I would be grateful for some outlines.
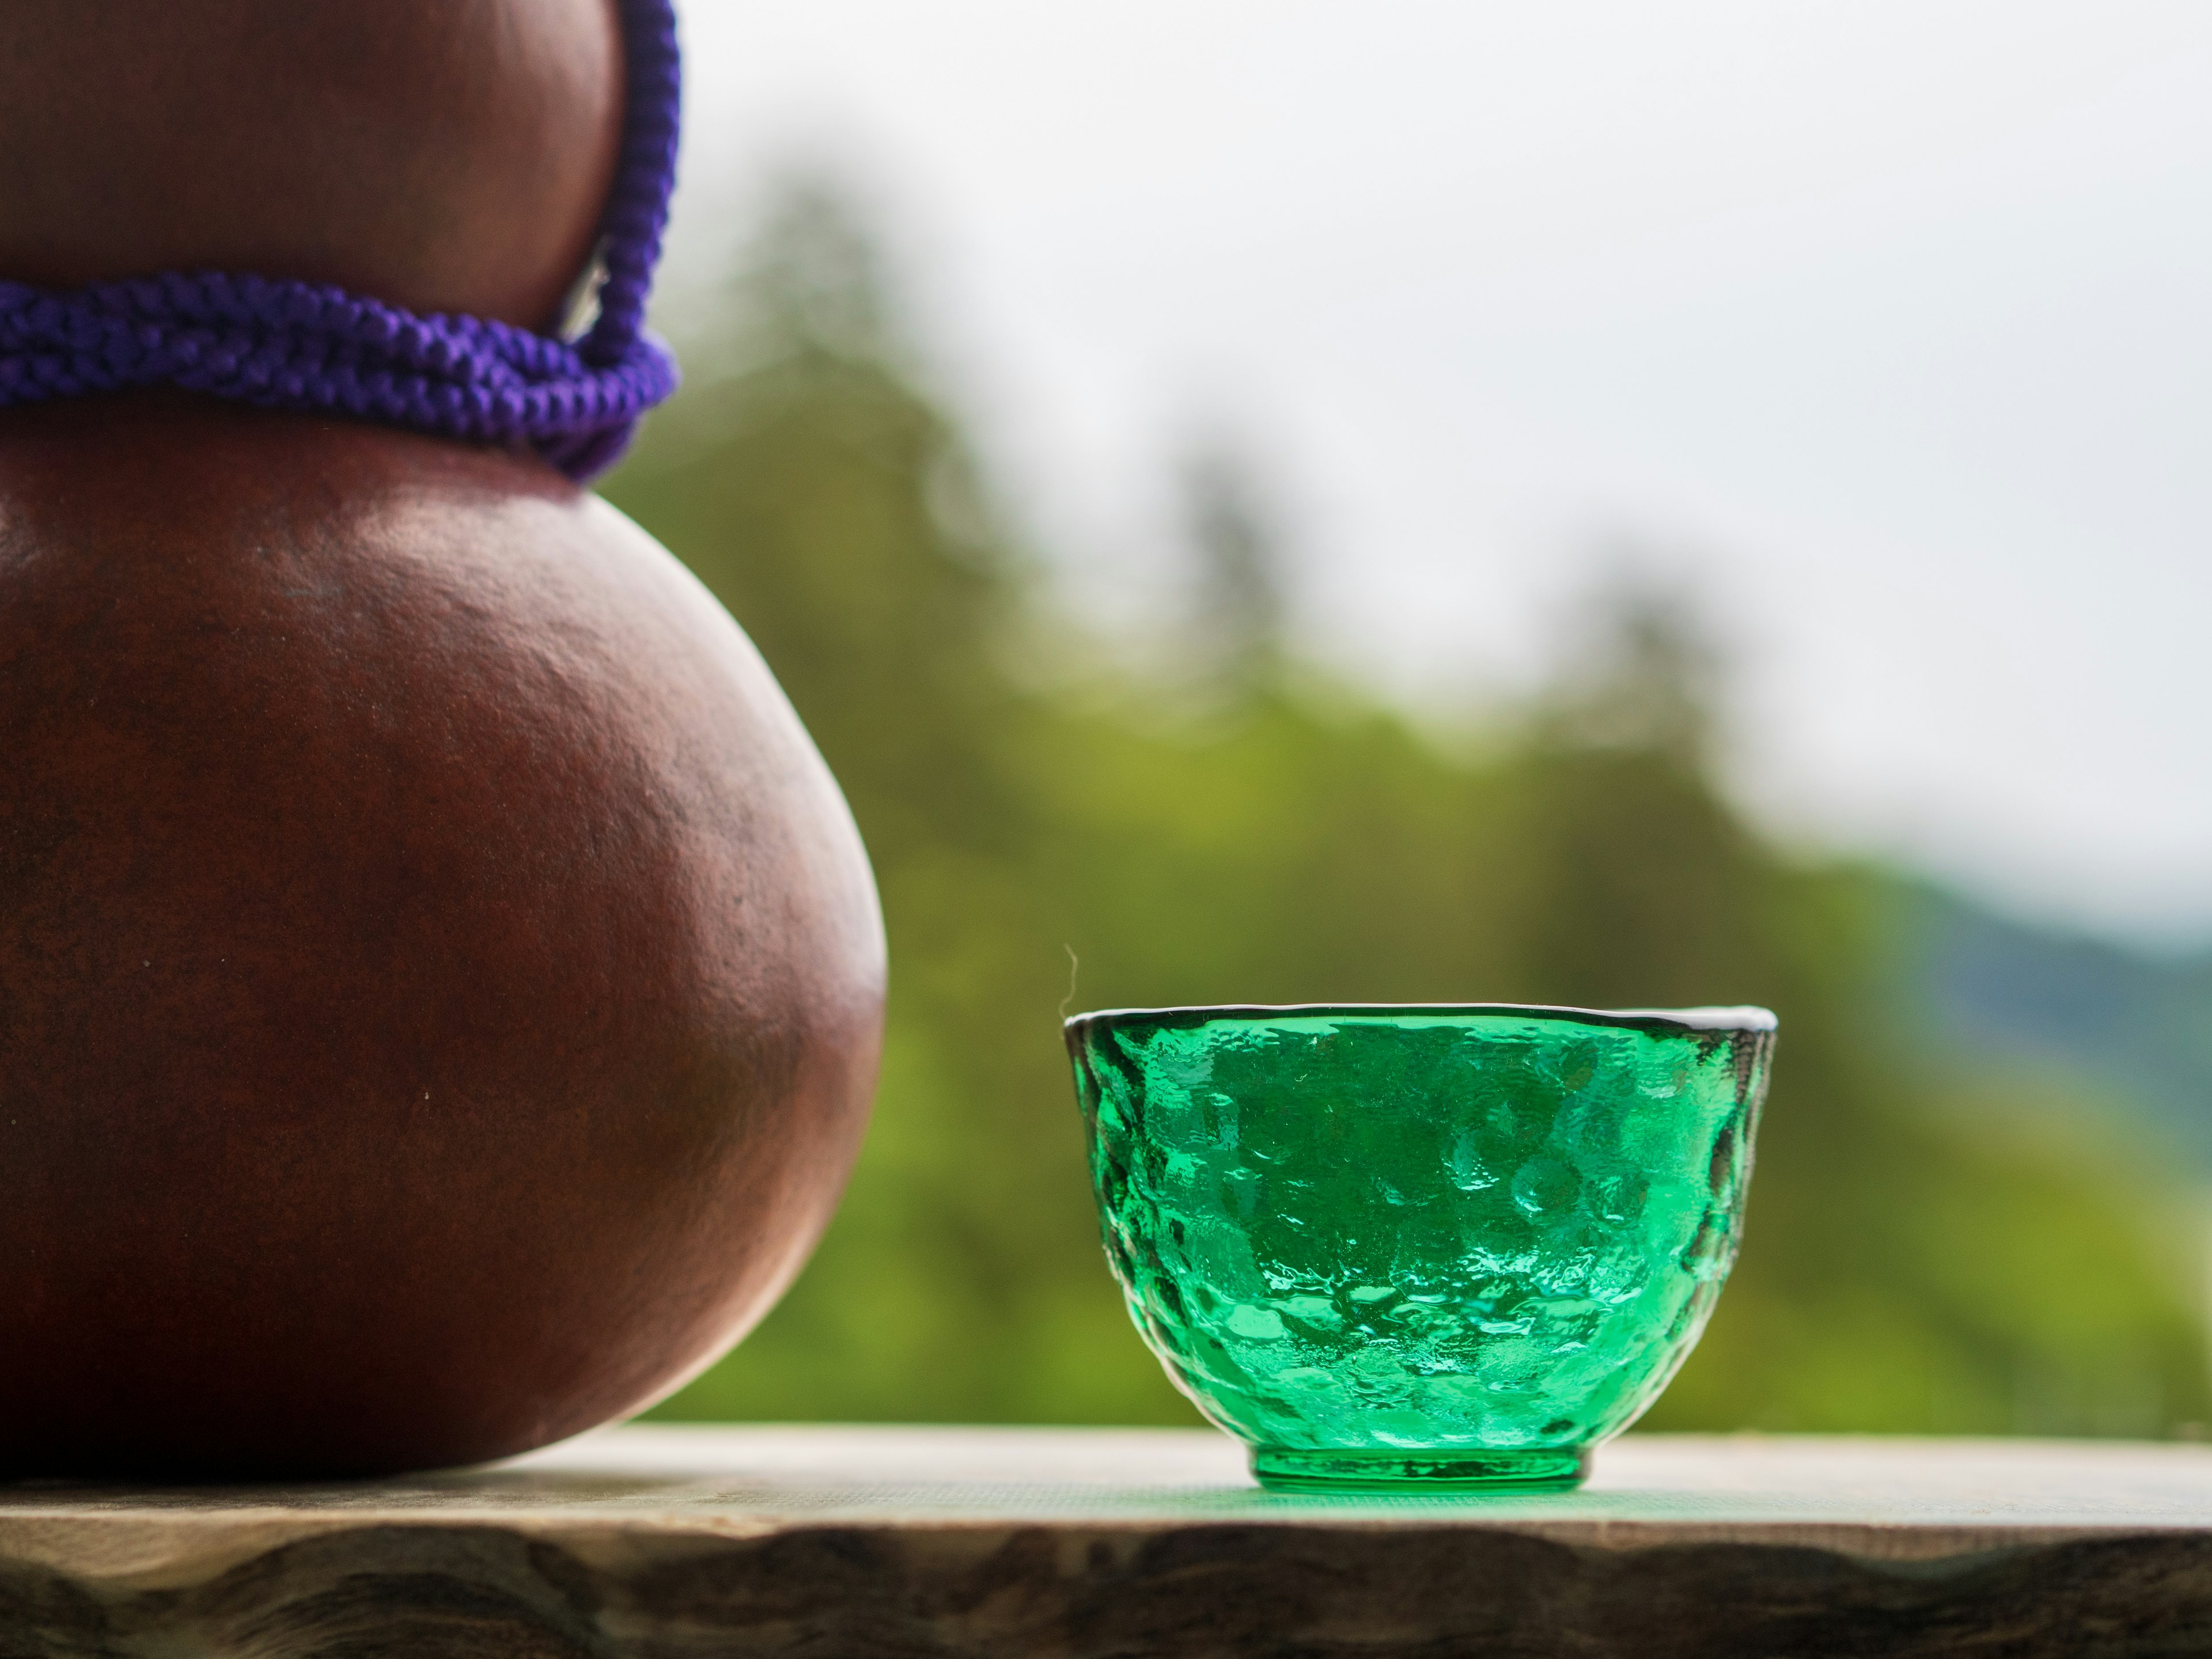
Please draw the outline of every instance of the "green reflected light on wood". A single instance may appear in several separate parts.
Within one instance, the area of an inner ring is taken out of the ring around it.
[[[1422,1488],[1573,1485],[1590,1448],[1626,1425],[1654,1400],[1696,1341],[1735,1255],[1773,1034],[1773,1017],[1759,1009],[1617,1014],[1495,1006],[1130,1011],[1079,1016],[1066,1024],[1108,1256],[1143,1338],[1207,1417],[1255,1448],[1255,1470],[1272,1486]]]

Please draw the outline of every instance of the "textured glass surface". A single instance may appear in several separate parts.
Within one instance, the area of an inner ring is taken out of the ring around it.
[[[1756,1009],[1627,1015],[1493,1006],[1125,1012],[1077,1017],[1067,1024],[1108,1257],[1144,1338],[1207,1417],[1255,1448],[1255,1467],[1271,1485],[1573,1483],[1589,1448],[1625,1426],[1656,1397],[1696,1340],[1735,1255],[1773,1018]]]

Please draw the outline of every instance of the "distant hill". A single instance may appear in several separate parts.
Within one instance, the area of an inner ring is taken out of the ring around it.
[[[1901,884],[1905,959],[1899,986],[1926,1035],[1948,1051],[2051,1064],[2078,1074],[2094,1091],[2142,1114],[2146,1129],[2166,1148],[2212,1174],[2212,949],[2169,956],[2007,917],[1954,892],[1923,882]]]

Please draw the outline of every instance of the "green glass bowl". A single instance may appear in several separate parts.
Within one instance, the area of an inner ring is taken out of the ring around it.
[[[1628,1425],[1655,1399],[1696,1342],[1735,1255],[1776,1021],[1762,1008],[1605,1012],[1510,1005],[1180,1008],[1085,1013],[1066,1022],[1109,1260],[1142,1337],[1208,1419],[1252,1446],[1255,1474],[1272,1488],[1413,1490],[1569,1487],[1583,1478],[1591,1449]]]

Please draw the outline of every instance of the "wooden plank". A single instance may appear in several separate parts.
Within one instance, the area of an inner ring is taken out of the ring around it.
[[[490,1469],[357,1486],[140,1492],[46,1485],[0,1486],[0,1656],[338,1655],[373,1648],[434,1654],[1091,1654],[1458,1652],[1693,1654],[1741,1647],[1768,1652],[2172,1653],[2212,1650],[2212,1449],[2189,1445],[1632,1436],[1605,1449],[1583,1492],[1505,1498],[1323,1498],[1260,1492],[1233,1443],[1204,1431],[629,1427]]]

